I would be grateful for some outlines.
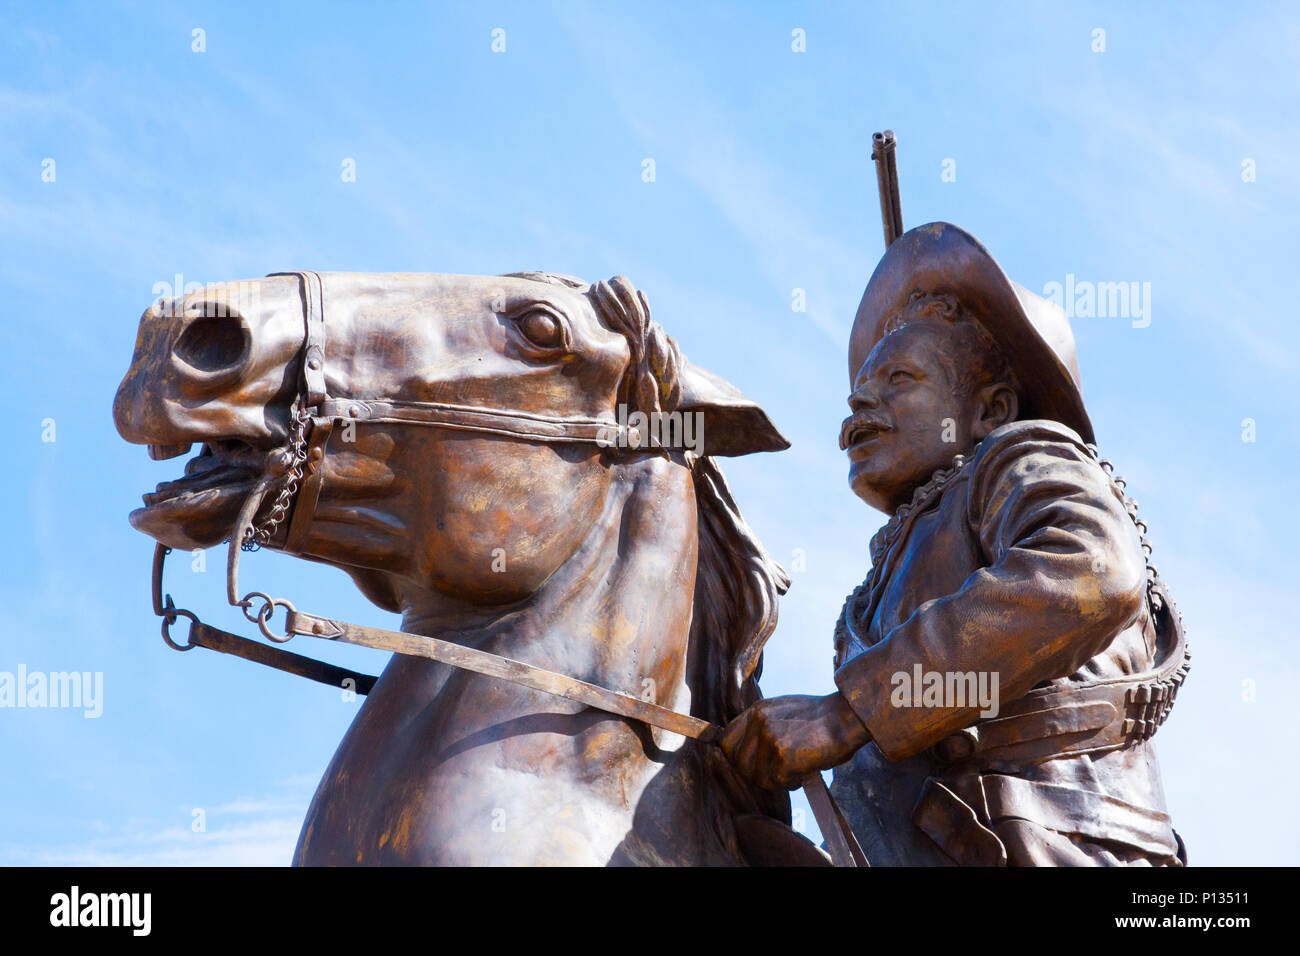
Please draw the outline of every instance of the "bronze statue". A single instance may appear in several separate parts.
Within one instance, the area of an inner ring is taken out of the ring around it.
[[[789,787],[820,769],[835,768],[835,793],[873,864],[946,865],[1180,865],[1187,856],[1169,821],[1151,737],[1167,715],[1189,665],[1180,619],[1154,567],[1144,560],[1145,526],[1108,463],[1099,459],[1082,397],[1071,329],[1061,309],[1009,280],[981,243],[954,225],[932,222],[894,240],[869,282],[856,317],[849,348],[850,412],[840,434],[854,494],[892,518],[871,541],[871,571],[846,602],[836,629],[836,693],[823,697],[781,697],[758,702],[727,727],[721,744],[739,770],[761,787]],[[886,241],[901,218],[886,216]]]
[[[295,863],[824,864],[827,857],[791,829],[787,790],[804,784],[835,864],[1184,864],[1187,854],[1169,822],[1151,741],[1189,667],[1181,621],[1153,565],[1135,505],[1094,446],[1068,323],[1060,309],[1010,281],[973,236],[942,222],[903,232],[892,134],[876,134],[886,253],[868,285],[850,337],[851,414],[840,431],[855,495],[892,517],[871,542],[871,571],[846,602],[835,631],[836,694],[759,699],[760,658],[788,580],[743,521],[714,458],[788,447],[762,410],[724,381],[687,362],[626,278],[592,284],[544,272],[495,277],[292,273],[215,286],[149,308],[113,412],[121,435],[168,459],[203,445],[178,481],[161,483],[130,520],[156,540],[152,601],[171,647],[203,646],[369,695],[317,791],[295,853]],[[404,614],[401,633],[331,620],[239,584],[240,552],[263,546],[343,568],[375,605]],[[227,596],[271,643],[254,642],[209,625],[162,594],[167,551],[228,541]],[[278,648],[296,634],[396,651],[379,679]],[[841,813],[818,774],[833,767]],[[184,645],[170,634],[180,617],[191,621]]]
[[[148,495],[130,520],[158,541],[154,609],[164,617],[164,634],[175,647],[199,644],[370,693],[318,788],[296,850],[298,864],[821,864],[825,857],[790,828],[788,795],[738,778],[707,735],[755,701],[762,646],[775,625],[783,574],[740,515],[713,456],[780,450],[788,445],[761,409],[724,381],[691,364],[651,317],[646,298],[622,277],[591,285],[565,276],[531,272],[501,277],[287,273],[158,302],[143,318],[113,415],[126,440],[149,445],[155,459],[179,456],[203,443],[181,478]],[[365,678],[203,624],[164,600],[159,586],[166,547],[209,547],[230,539],[229,597],[265,634],[277,607],[287,610],[287,630],[401,650],[370,689]],[[404,634],[337,624],[256,592],[239,598],[239,547],[263,544],[345,569],[367,597],[385,610],[402,612]],[[190,643],[177,646],[167,631],[180,615],[192,621]],[[658,417],[680,416],[667,440],[653,428]]]

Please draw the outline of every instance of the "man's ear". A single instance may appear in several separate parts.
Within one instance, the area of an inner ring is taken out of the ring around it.
[[[704,369],[694,365],[682,356],[677,375],[680,392],[677,410],[685,414],[700,414],[702,423],[702,454],[713,456],[741,456],[757,452],[785,450],[791,444],[781,435],[762,408],[746,398],[734,385]]]
[[[998,427],[1017,420],[1019,412],[1019,397],[1015,389],[1004,382],[983,387],[977,394],[976,418],[972,431],[976,441],[981,440]]]

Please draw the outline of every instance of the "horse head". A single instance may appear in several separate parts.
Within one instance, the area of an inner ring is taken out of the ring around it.
[[[727,720],[755,698],[760,649],[775,624],[776,598],[788,582],[743,521],[713,458],[788,447],[763,411],[726,382],[690,363],[650,315],[647,298],[622,277],[593,284],[542,272],[498,276],[291,273],[213,286],[150,306],[141,319],[134,358],[113,405],[118,432],[157,458],[175,458],[200,445],[181,478],[160,484],[131,515],[131,524],[170,548],[209,547],[235,536],[343,568],[375,604],[404,614],[404,630],[445,637],[572,675],[716,721]],[[741,807],[781,817],[785,795],[740,793],[734,779],[721,786],[700,749],[670,734],[501,682],[400,655],[391,662],[344,739],[313,804],[296,856],[301,862],[736,862],[738,849],[726,817]],[[511,822],[510,839],[483,836],[498,815]]]

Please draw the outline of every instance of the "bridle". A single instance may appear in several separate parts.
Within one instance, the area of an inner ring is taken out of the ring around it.
[[[595,444],[615,454],[641,447],[637,430],[612,419],[552,416],[460,404],[328,396],[325,364],[326,331],[322,277],[314,271],[271,273],[299,278],[304,320],[299,391],[291,408],[286,444],[267,455],[267,468],[243,502],[229,540],[227,556],[227,598],[272,644],[266,645],[208,625],[189,610],[177,607],[162,588],[164,562],[171,549],[160,543],[155,548],[152,579],[153,610],[162,620],[162,635],[167,645],[182,652],[201,646],[365,695],[378,678],[283,650],[278,646],[301,634],[430,659],[525,686],[701,741],[715,740],[720,730],[716,725],[633,696],[487,652],[435,638],[341,622],[298,611],[290,601],[258,591],[239,594],[239,555],[269,544],[291,554],[303,554],[324,480],[327,446],[335,428],[352,422],[435,427],[537,442]],[[867,865],[867,860],[819,774],[813,772],[803,784],[835,865]],[[174,641],[169,628],[182,616],[190,620],[190,634],[185,644]],[[277,635],[268,627],[277,606],[285,611],[285,633]],[[280,483],[273,505],[261,523],[255,519],[269,492]]]
[[[635,430],[611,418],[566,417],[451,403],[329,396],[325,364],[326,329],[323,279],[313,270],[269,274],[298,278],[305,332],[298,351],[299,389],[292,405],[286,443],[266,456],[267,469],[246,497],[229,540],[227,563],[227,599],[271,641],[286,642],[293,634],[276,635],[266,626],[277,606],[292,612],[292,604],[255,590],[240,596],[238,583],[239,553],[270,545],[291,554],[303,555],[324,481],[326,455],[330,437],[338,426],[354,423],[393,424],[432,427],[540,442],[596,444],[616,455],[639,444]],[[173,641],[168,630],[178,614],[198,622],[192,612],[175,608],[161,593],[162,566],[169,549],[160,544],[155,553],[154,610],[164,618],[164,638],[171,647],[190,649]],[[267,495],[278,482],[279,488],[269,513],[259,522],[255,519]],[[259,599],[262,607],[251,612]]]
[[[326,329],[323,279],[313,270],[269,274],[298,278],[305,333],[298,351],[299,389],[292,405],[286,443],[266,456],[267,467],[242,504],[228,543],[227,568],[227,599],[270,640],[280,644],[293,638],[292,632],[277,636],[267,626],[277,606],[296,614],[291,603],[256,590],[240,595],[238,578],[240,554],[270,545],[290,554],[303,555],[322,488],[329,439],[337,427],[351,423],[393,424],[432,427],[540,442],[596,444],[616,454],[640,442],[633,429],[611,418],[563,417],[461,404],[329,396],[325,364]],[[190,649],[174,642],[167,631],[179,613],[198,623],[192,612],[167,607],[161,593],[162,565],[169,550],[160,544],[155,554],[154,611],[164,617],[164,638],[171,647]],[[271,508],[262,522],[255,519],[267,495],[278,482],[279,488]],[[260,609],[251,611],[260,599]]]
[[[273,273],[271,276],[298,276],[304,315],[304,335],[300,350],[300,390],[291,409],[287,444],[275,458],[282,466],[284,478],[272,508],[262,523],[243,526],[238,539],[246,551],[274,543],[290,554],[302,554],[320,495],[328,443],[334,428],[351,422],[435,427],[539,442],[596,444],[615,453],[638,446],[639,436],[614,419],[554,416],[456,403],[403,401],[389,398],[363,398],[328,396],[325,363],[326,331],[323,282],[319,273],[308,271]],[[287,514],[288,520],[283,540],[275,539]]]

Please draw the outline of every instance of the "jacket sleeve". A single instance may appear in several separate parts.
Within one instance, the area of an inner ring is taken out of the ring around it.
[[[890,702],[897,673],[912,677],[918,664],[923,672],[997,674],[999,705],[1016,700],[1041,681],[1067,677],[1100,652],[1140,614],[1145,593],[1145,571],[1135,529],[1109,479],[1073,433],[1050,422],[1018,422],[992,433],[980,446],[971,465],[966,516],[989,565],[974,571],[955,593],[924,603],[875,645],[842,666],[835,675],[837,685],[886,757],[897,759],[913,755],[980,718],[978,700],[961,707],[902,707]]]

